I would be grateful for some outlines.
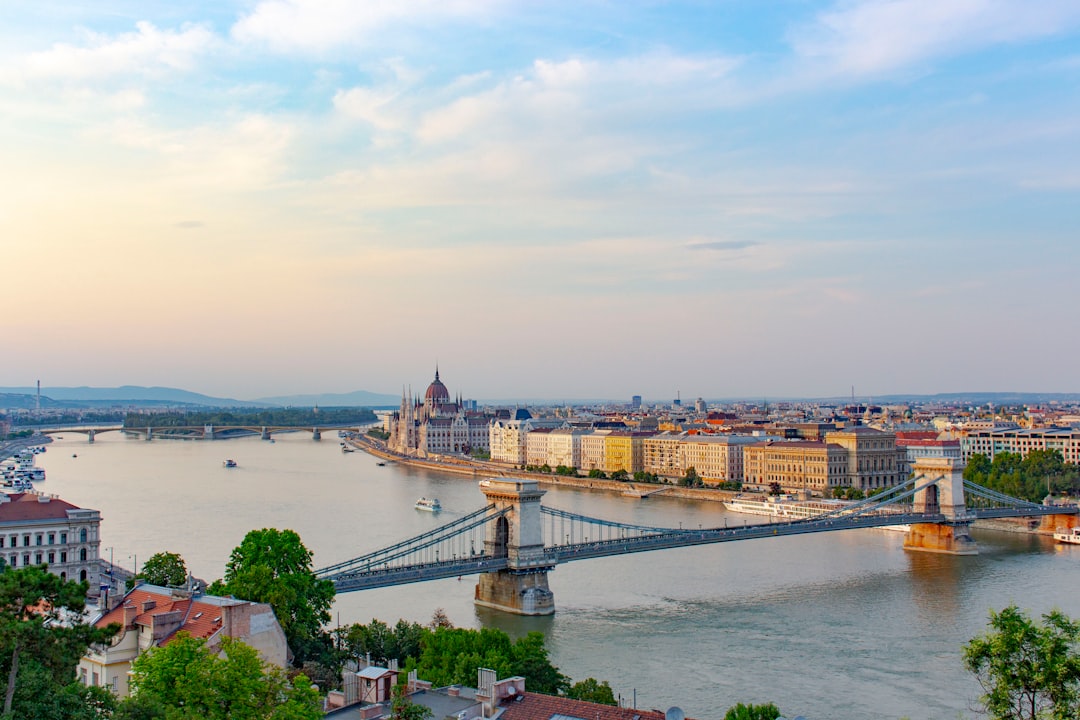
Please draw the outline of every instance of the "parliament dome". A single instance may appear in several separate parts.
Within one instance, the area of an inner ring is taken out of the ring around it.
[[[439,378],[439,372],[436,370],[434,381],[428,387],[425,394],[425,401],[431,401],[437,404],[450,401],[450,395],[446,387]]]

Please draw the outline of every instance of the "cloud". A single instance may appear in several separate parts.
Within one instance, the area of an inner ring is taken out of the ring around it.
[[[78,80],[116,76],[156,76],[169,72],[184,72],[194,68],[199,58],[216,45],[218,39],[209,29],[201,25],[185,25],[178,31],[159,29],[149,22],[137,22],[135,31],[114,36],[91,32],[86,32],[86,43],[82,46],[60,43],[54,44],[50,50],[30,54],[18,65],[17,76],[24,80],[47,78]]]
[[[722,251],[727,252],[745,249],[759,245],[757,241],[709,241],[707,242],[694,242],[687,245],[688,249],[696,251],[697,250]]]
[[[263,43],[278,51],[322,54],[343,46],[353,46],[371,39],[376,32],[398,23],[433,25],[447,18],[482,18],[502,4],[502,0],[366,0],[263,0],[248,14],[239,19],[232,28],[232,36],[240,42]]]
[[[1070,0],[1046,0],[1039,2],[1024,0],[860,0],[856,2],[842,2],[819,14],[812,23],[796,28],[789,37],[797,55],[819,61],[837,73],[859,76],[886,73],[944,56],[960,54],[996,44],[1021,42],[1062,33],[1080,21],[1080,5]]]

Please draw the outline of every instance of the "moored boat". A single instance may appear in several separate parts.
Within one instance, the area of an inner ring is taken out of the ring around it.
[[[425,497],[421,497],[415,504],[415,509],[433,512],[439,512],[441,509],[441,504],[437,498],[428,499]]]
[[[1080,544],[1080,527],[1076,527],[1072,528],[1059,528],[1054,534],[1055,540],[1061,543],[1070,544]]]

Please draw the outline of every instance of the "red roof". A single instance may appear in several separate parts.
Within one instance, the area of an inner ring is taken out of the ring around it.
[[[649,711],[637,709],[616,707],[561,697],[525,692],[516,699],[505,702],[501,705],[503,709],[502,720],[550,720],[551,716],[559,715],[590,720],[633,720],[637,717],[641,720],[664,720],[666,714],[655,710]]]
[[[57,498],[35,493],[17,493],[8,495],[9,501],[0,503],[0,522],[23,521],[37,521],[51,519],[67,519],[67,511],[80,509],[78,507]]]
[[[96,627],[104,627],[112,623],[124,624],[125,607],[135,607],[136,613],[131,625],[152,625],[152,616],[179,611],[183,620],[179,627],[160,643],[166,644],[177,632],[184,631],[195,637],[208,638],[220,629],[222,625],[223,608],[218,605],[198,601],[198,599],[174,597],[170,594],[149,591],[138,587],[129,592],[122,603],[97,621]],[[151,600],[155,606],[143,611],[144,604]]]

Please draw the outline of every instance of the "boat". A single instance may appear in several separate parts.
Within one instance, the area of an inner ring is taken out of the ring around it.
[[[349,447],[343,444],[340,450],[344,453],[350,453],[355,452],[354,448]]]
[[[230,468],[237,467],[236,461],[232,459],[226,459],[223,463],[223,467]]]
[[[1071,544],[1080,544],[1080,527],[1076,527],[1072,528],[1059,528],[1054,534],[1054,539],[1060,543]]]
[[[384,462],[380,461],[381,462],[377,462],[377,466],[384,467],[388,463]]]
[[[415,509],[433,512],[437,512],[441,511],[441,504],[437,498],[428,499],[422,496],[415,504]]]
[[[768,496],[764,499],[753,499],[738,495],[731,500],[723,502],[725,509],[734,512],[794,520],[812,518],[831,513],[842,512],[853,503],[849,501],[821,499],[817,500],[798,500],[792,495]],[[872,528],[906,533],[912,528],[908,524],[896,524]]]

